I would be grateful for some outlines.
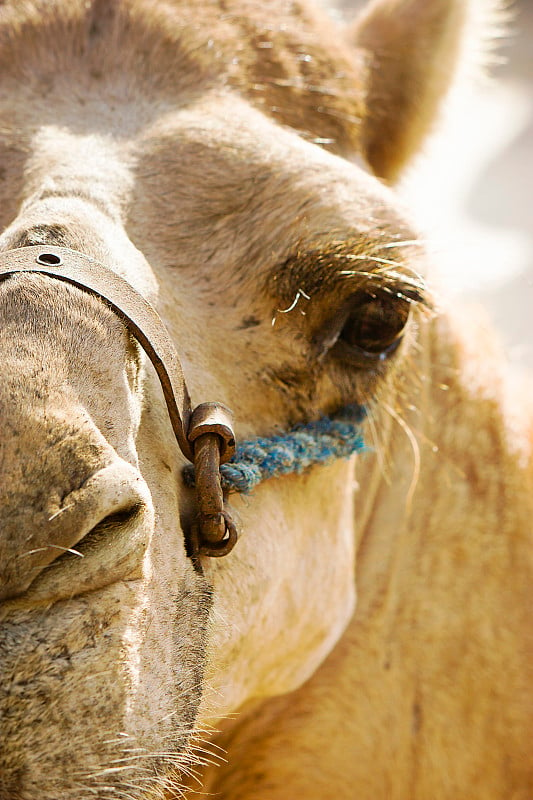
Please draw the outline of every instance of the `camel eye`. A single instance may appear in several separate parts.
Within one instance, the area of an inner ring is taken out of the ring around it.
[[[350,360],[363,361],[371,361],[382,360],[394,352],[400,343],[409,317],[410,301],[393,295],[361,293],[352,303],[349,314],[345,321],[337,339],[336,348],[339,355]]]

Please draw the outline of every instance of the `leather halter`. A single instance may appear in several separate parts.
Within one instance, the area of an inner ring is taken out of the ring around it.
[[[24,247],[0,253],[0,282],[15,273],[37,273],[72,284],[84,291],[97,296],[120,318],[148,355],[159,377],[173,430],[181,451],[189,461],[195,462],[198,526],[193,525],[186,538],[188,555],[198,564],[198,555],[223,556],[232,549],[237,539],[236,527],[224,505],[224,499],[220,479],[220,465],[230,459],[236,450],[231,411],[220,403],[202,403],[193,410],[178,354],[163,322],[154,308],[125,280],[99,262],[81,253],[68,248],[44,245]]]

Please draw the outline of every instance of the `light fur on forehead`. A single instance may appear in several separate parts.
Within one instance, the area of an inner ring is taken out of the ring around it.
[[[357,49],[363,52],[367,70],[365,82],[366,94],[366,111],[362,134],[362,153],[376,174],[389,181],[396,180],[407,163],[420,148],[438,116],[442,105],[452,86],[467,75],[477,74],[491,59],[497,40],[504,28],[505,13],[499,0],[374,0],[365,6],[348,31],[348,38]]]

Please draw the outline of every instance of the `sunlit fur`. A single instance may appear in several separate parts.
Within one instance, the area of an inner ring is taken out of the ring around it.
[[[157,379],[136,344],[106,305],[79,290],[36,276],[16,276],[0,284],[0,800],[159,800],[208,792],[226,800],[530,800],[531,780],[526,603],[531,581],[532,474],[530,392],[505,382],[500,357],[476,324],[430,295],[424,244],[391,187],[432,129],[464,55],[475,50],[497,8],[480,0],[375,0],[344,29],[308,2],[220,0],[4,0],[0,10],[0,249],[56,244],[83,251],[122,275],[155,304],[175,341],[194,403],[214,399],[234,408],[238,438],[272,434],[354,402],[367,404],[370,454],[262,483],[250,497],[229,497],[242,535],[232,554],[195,568],[185,551],[184,534],[195,519],[194,495],[181,481],[184,459],[175,443]],[[413,310],[396,353],[361,369],[343,343],[343,324],[361,291],[395,297]]]

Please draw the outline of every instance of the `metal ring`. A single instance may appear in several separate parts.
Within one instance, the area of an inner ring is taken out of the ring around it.
[[[226,529],[225,537],[217,543],[201,541],[198,548],[198,554],[213,557],[221,557],[227,555],[234,547],[238,539],[238,532],[235,524],[228,513],[225,510],[223,513]]]

